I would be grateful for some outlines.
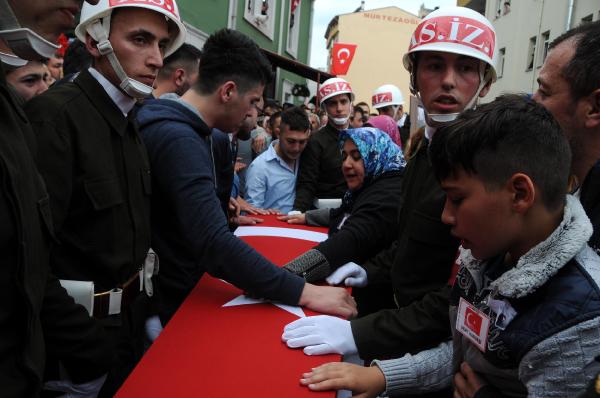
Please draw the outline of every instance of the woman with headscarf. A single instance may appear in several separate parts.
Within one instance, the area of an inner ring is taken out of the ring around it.
[[[375,128],[367,127],[345,130],[340,133],[339,145],[342,152],[342,171],[348,187],[339,208],[310,210],[303,214],[283,216],[278,218],[289,223],[329,226],[329,238],[307,252],[286,264],[285,268],[302,276],[308,281],[315,281],[325,278],[342,265],[351,262],[361,263],[389,246],[397,234],[397,213],[400,200],[402,178],[405,162],[401,149],[393,142],[387,134]]]
[[[365,124],[364,127],[374,127],[381,130],[389,135],[392,141],[396,144],[402,149],[402,144],[400,135],[398,127],[396,121],[392,117],[385,115],[380,115],[376,116],[371,116]]]

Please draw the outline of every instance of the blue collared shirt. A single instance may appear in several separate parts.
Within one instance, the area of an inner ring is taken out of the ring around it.
[[[252,162],[248,168],[246,176],[246,200],[254,206],[267,209],[271,208],[278,209],[284,213],[291,212],[295,198],[295,187],[299,164],[299,160],[296,161],[294,170],[283,160],[278,156],[275,150],[275,146],[279,140],[272,142],[268,149],[260,155]]]

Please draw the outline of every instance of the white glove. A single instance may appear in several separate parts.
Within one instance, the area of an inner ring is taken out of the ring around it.
[[[282,340],[291,348],[305,347],[303,351],[308,355],[319,355],[332,353],[347,354],[357,353],[357,348],[352,333],[350,322],[336,317],[325,315],[307,317],[301,318],[285,326]]]
[[[345,286],[360,287],[365,287],[368,283],[367,278],[367,274],[365,269],[359,265],[353,262],[349,262],[341,266],[330,275],[326,279],[327,283],[331,285],[337,285],[344,281]]]
[[[44,384],[44,389],[47,390],[63,392],[66,393],[60,397],[63,398],[96,398],[105,381],[107,375],[106,374],[96,379],[85,383],[75,384],[71,381],[67,379],[61,380],[49,381]]]

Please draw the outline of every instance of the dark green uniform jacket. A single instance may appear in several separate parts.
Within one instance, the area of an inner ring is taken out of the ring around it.
[[[363,264],[367,271],[369,287],[392,280],[394,299],[399,309],[382,310],[350,322],[360,356],[364,359],[399,357],[408,352],[413,353],[429,348],[450,337],[448,314],[450,289],[447,285],[460,242],[450,234],[450,227],[442,223],[441,216],[444,207],[445,195],[434,176],[427,154],[427,140],[407,164],[404,176],[402,202],[399,212],[399,230],[397,239],[390,248]]]
[[[102,331],[88,315],[83,307],[75,304],[58,282],[49,272],[48,261],[51,230],[51,219],[48,198],[42,181],[35,167],[31,150],[35,150],[33,136],[24,113],[16,104],[8,89],[3,68],[0,63],[0,285],[0,381],[2,397],[31,397],[38,396],[43,375],[46,354],[60,358],[74,381],[79,383],[97,378],[108,371],[112,353]]]
[[[329,124],[311,135],[310,139],[301,156],[299,172],[296,185],[296,195],[293,209],[304,211],[311,209],[315,198],[342,198],[347,188],[341,169],[342,163],[341,152],[338,145],[339,131]]]
[[[38,166],[45,180],[51,198],[52,214],[57,236],[60,243],[51,253],[51,265],[54,272],[60,278],[79,280],[94,280],[96,291],[106,291],[124,283],[134,275],[142,264],[150,245],[149,200],[151,179],[146,150],[132,121],[127,119],[99,83],[88,71],[84,71],[71,83],[66,83],[35,98],[27,104],[26,110],[39,142]]]

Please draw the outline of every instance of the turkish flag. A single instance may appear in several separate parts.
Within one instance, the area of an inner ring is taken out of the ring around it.
[[[481,315],[477,313],[469,307],[467,307],[465,313],[465,325],[473,332],[478,335],[481,333],[482,319]]]
[[[300,4],[301,0],[291,0],[290,7],[291,5],[291,13],[293,14],[295,11],[298,5]]]
[[[335,43],[331,51],[331,58],[332,60],[330,73],[336,75],[346,75],[354,56],[356,49],[357,45],[340,43]]]
[[[342,359],[336,354],[310,356],[304,354],[301,349],[290,349],[281,339],[283,327],[301,316],[276,305],[280,303],[247,301],[239,289],[221,280],[205,274],[120,389],[116,398],[191,397],[227,398],[238,396],[268,398],[335,398],[335,391],[322,392],[318,395],[297,382],[302,374],[319,365]],[[238,228],[235,234],[276,264],[283,264],[314,247],[318,241],[327,237],[325,228],[286,224],[272,215],[262,216],[264,222],[256,226]],[[318,315],[306,308],[295,308],[307,316]]]

